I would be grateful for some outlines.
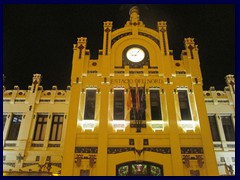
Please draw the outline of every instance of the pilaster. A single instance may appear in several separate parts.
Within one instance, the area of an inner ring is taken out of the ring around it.
[[[33,77],[31,88],[29,93],[30,93],[28,100],[28,109],[26,109],[26,111],[23,117],[22,124],[21,122],[21,127],[25,127],[24,128],[20,128],[19,133],[18,139],[19,143],[19,150],[26,150],[27,143],[29,136],[30,130],[32,123],[33,116],[34,114],[35,102],[38,91],[38,88],[40,84],[41,80],[41,74],[34,74]]]
[[[101,97],[100,108],[101,106],[100,113],[99,126],[98,143],[98,147],[97,166],[97,176],[104,176],[108,175],[107,172],[108,167],[107,164],[108,159],[107,154],[108,130],[108,106],[109,90],[109,85],[106,83],[102,84],[101,85]]]
[[[67,124],[66,133],[64,141],[63,159],[62,164],[62,171],[61,175],[64,176],[72,176],[73,174],[74,163],[75,153],[75,146],[77,129],[78,113],[80,96],[81,84],[79,83],[77,84],[72,84],[70,101],[69,104],[68,120]]]
[[[168,110],[169,132],[170,136],[172,163],[173,176],[183,176],[183,167],[181,151],[179,132],[178,127],[176,115],[175,103],[173,103],[175,100],[173,94],[174,90],[173,86],[169,85],[166,85],[164,88],[166,95],[166,99]]]
[[[199,121],[201,133],[202,143],[203,148],[206,171],[207,174],[205,175],[211,176],[215,176],[219,175],[218,172],[217,164],[216,159],[213,142],[210,128],[206,106],[203,93],[202,87],[203,86],[195,84],[197,85],[193,85],[195,95],[196,103],[196,104],[198,108]]]

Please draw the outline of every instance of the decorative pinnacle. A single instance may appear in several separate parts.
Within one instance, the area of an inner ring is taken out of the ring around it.
[[[138,6],[134,6],[130,9],[129,14],[130,15],[132,15],[134,13],[139,14],[139,10]]]
[[[139,22],[139,8],[137,6],[133,6],[130,10],[129,12],[130,16],[130,20],[132,24],[133,22],[135,24]]]
[[[41,78],[41,74],[36,74],[38,73],[34,74],[33,73],[33,78],[32,83],[35,84],[39,83],[40,85]]]

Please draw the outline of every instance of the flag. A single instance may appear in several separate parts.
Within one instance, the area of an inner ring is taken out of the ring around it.
[[[130,110],[131,110],[133,106],[132,100],[131,89],[129,85],[129,89],[127,103],[127,109]]]
[[[141,94],[140,105],[140,109],[143,113],[144,112],[146,108],[146,104],[145,93],[145,84],[143,90]]]
[[[145,90],[145,86],[144,84],[143,90],[141,94],[140,103],[140,118],[142,121],[145,113],[146,105]]]
[[[138,113],[140,109],[140,105],[139,94],[138,86],[136,83],[136,92],[135,96],[136,102],[136,112]]]

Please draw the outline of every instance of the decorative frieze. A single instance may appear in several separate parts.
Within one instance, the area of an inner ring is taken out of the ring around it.
[[[143,148],[142,150],[143,152],[146,151],[154,152],[164,154],[171,154],[171,148],[169,147],[146,147],[148,148]],[[107,151],[109,155],[110,154],[115,154],[124,152],[133,151],[135,152],[136,149],[132,147],[109,147]]]
[[[133,151],[136,149],[132,147],[110,147],[108,148],[107,149],[107,153],[110,154],[115,154],[124,152]]]
[[[75,147],[75,153],[98,153],[98,147]]]
[[[138,34],[142,36],[144,36],[152,40],[160,47],[160,43],[158,39],[151,35],[143,32],[139,32]]]
[[[41,144],[37,143],[33,143],[32,142],[31,147],[43,147],[43,146],[42,142]]]
[[[3,165],[12,166],[10,167],[15,167],[16,163],[7,162],[3,162]]]
[[[56,163],[53,162],[51,163],[53,167],[54,166],[61,168],[62,167],[62,163]]]
[[[60,147],[60,144],[48,144],[48,147]]]
[[[201,147],[181,147],[181,154],[203,154],[204,152],[203,153],[203,148]]]
[[[3,146],[8,147],[16,147],[16,143],[5,143],[5,145]]]
[[[38,163],[23,163],[22,167],[24,168],[25,167],[34,165],[38,165]]]
[[[164,154],[171,154],[171,148],[169,147],[150,147],[146,148],[143,148],[144,151],[148,151]]]
[[[128,33],[124,33],[117,36],[111,40],[111,45],[112,47],[114,43],[120,39],[126,36],[132,35],[132,32],[126,32]]]

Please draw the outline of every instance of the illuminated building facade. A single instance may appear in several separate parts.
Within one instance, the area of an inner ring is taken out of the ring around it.
[[[186,176],[210,176],[226,174],[227,166],[231,175],[231,166],[234,170],[235,150],[235,136],[231,132],[235,126],[235,88],[233,76],[228,75],[226,80],[228,85],[224,91],[216,91],[212,89],[203,92],[202,85],[202,78],[198,53],[198,48],[193,38],[184,38],[185,49],[181,52],[181,60],[174,60],[173,51],[169,49],[166,21],[157,22],[158,31],[146,27],[139,17],[138,7],[133,7],[130,11],[130,19],[123,28],[112,31],[112,22],[108,21],[104,22],[103,49],[99,50],[98,59],[90,59],[90,52],[87,48],[87,38],[83,37],[78,38],[77,44],[74,44],[72,64],[71,85],[67,90],[58,90],[55,85],[51,90],[45,90],[40,86],[41,74],[34,74],[32,84],[28,90],[20,90],[16,85],[13,90],[4,90],[3,97],[3,128],[3,161],[5,175],[17,174],[48,175],[56,174],[66,176]],[[215,132],[216,128],[218,131],[218,137]]]
[[[220,175],[231,175],[235,174],[235,81],[233,75],[227,75],[225,78],[227,86],[224,89],[224,91],[215,90],[215,87],[210,87],[210,91],[204,91],[204,96],[208,114],[209,121],[211,129],[215,152],[219,171]]]

